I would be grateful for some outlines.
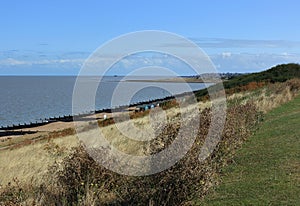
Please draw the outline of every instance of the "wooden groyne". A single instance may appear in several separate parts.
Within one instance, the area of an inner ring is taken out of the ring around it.
[[[74,115],[66,115],[55,117],[50,117],[45,119],[41,119],[40,121],[33,122],[21,124],[15,124],[11,125],[3,126],[0,127],[0,136],[3,136],[12,134],[16,134],[15,130],[19,130],[31,128],[33,128],[55,122],[71,122],[75,120],[76,121],[87,121],[87,117],[91,116],[93,114],[104,113],[121,112],[131,107],[136,107],[139,111],[144,110],[148,107],[149,109],[152,108],[152,105],[157,105],[162,104],[171,100],[177,98],[183,97],[193,93],[194,92],[186,92],[184,93],[172,96],[168,96],[163,98],[155,99],[151,99],[147,101],[143,101],[135,103],[133,103],[129,105],[121,105],[117,107],[113,108],[106,108],[94,111],[89,111],[82,113],[81,113]],[[22,131],[19,131],[19,133],[17,132],[19,134]]]

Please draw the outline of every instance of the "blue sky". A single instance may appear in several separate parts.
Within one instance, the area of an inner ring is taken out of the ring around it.
[[[296,0],[274,1],[269,0],[219,1],[184,0],[186,1],[166,0],[138,1],[134,0],[128,1],[115,0],[105,1],[88,0],[84,1],[56,0],[47,1],[35,0],[3,0],[0,4],[0,75],[73,75],[77,74],[84,60],[96,49],[104,43],[122,34],[142,30],[161,30],[176,33],[192,40],[200,46],[210,57],[220,72],[250,72],[263,70],[277,64],[291,62],[300,62],[300,31],[299,27],[300,11],[300,2]],[[182,75],[186,74],[182,70]]]

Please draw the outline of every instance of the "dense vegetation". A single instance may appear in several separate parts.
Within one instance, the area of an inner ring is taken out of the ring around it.
[[[268,70],[261,72],[248,74],[234,77],[227,81],[224,81],[223,84],[227,94],[231,94],[237,92],[253,90],[263,86],[269,83],[284,82],[291,79],[296,78],[300,78],[300,65],[291,63],[292,64],[284,64],[275,66]],[[204,89],[196,92],[195,93],[198,99],[202,99],[206,97],[207,100],[208,90]],[[220,86],[216,85],[215,90],[220,89]]]
[[[231,88],[244,86],[252,82],[268,82],[272,83],[279,82],[284,82],[290,79],[295,78],[300,78],[300,65],[298,64],[281,64],[283,65],[278,65],[268,70],[262,72],[249,74],[232,78],[230,81],[224,82],[224,88],[227,89],[231,89]]]

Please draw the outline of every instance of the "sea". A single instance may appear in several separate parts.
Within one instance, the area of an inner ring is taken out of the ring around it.
[[[75,76],[0,76],[0,127],[42,121],[51,117],[63,116],[72,114],[72,99],[74,87],[77,77]],[[126,105],[129,103],[135,103],[162,98],[172,95],[187,92],[187,90],[197,90],[202,89],[210,85],[202,83],[188,83],[189,88],[186,87],[187,83],[169,82],[159,82],[147,81],[154,78],[149,78],[135,77],[131,79],[134,81],[126,80],[121,76],[108,76],[100,78],[96,77],[84,77],[85,85],[95,85],[95,81],[98,84],[95,95],[95,101],[94,108],[98,110],[110,108],[120,105]],[[112,104],[113,93],[118,95],[118,101],[114,101],[113,107]],[[122,92],[115,92],[117,88],[123,88]],[[125,91],[136,91],[133,94],[129,94]],[[89,109],[82,108],[82,112],[87,112]],[[122,102],[123,100],[127,102]]]

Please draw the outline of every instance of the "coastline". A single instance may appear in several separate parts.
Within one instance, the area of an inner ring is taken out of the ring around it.
[[[106,121],[110,122],[113,121],[112,115],[117,116],[123,115],[126,113],[133,115],[140,112],[144,112],[146,107],[150,109],[152,105],[161,105],[173,99],[178,98],[184,98],[189,96],[192,92],[185,92],[172,96],[168,96],[163,98],[152,100],[136,103],[129,105],[120,106],[116,108],[108,109],[104,109],[77,115],[74,116],[70,115],[60,117],[54,117],[37,122],[26,124],[21,124],[8,126],[0,128],[0,150],[7,149],[17,146],[19,144],[23,144],[24,141],[37,141],[45,139],[49,133],[58,132],[68,130],[75,130],[75,124],[79,125],[83,128],[87,128],[94,122],[100,123]]]
[[[75,81],[74,77],[61,77],[43,76],[41,80],[37,77],[19,76],[21,77],[9,77],[8,79],[4,78],[5,81],[1,81],[2,85],[1,85],[3,89],[7,85],[11,85],[6,89],[2,90],[1,94],[3,97],[7,96],[7,98],[3,98],[2,100],[0,116],[0,130],[16,128],[20,129],[34,126],[40,126],[49,122],[56,121],[66,121],[71,118],[72,112],[72,97]],[[145,101],[158,99],[170,96],[171,94],[160,86],[170,85],[176,89],[172,95],[179,94],[188,90],[181,87],[177,87],[177,83],[167,82],[169,83],[148,83],[145,81],[127,84],[125,79],[116,78],[116,80],[121,80],[115,82],[113,77],[108,77],[103,83],[103,87],[101,92],[97,92],[95,97],[97,101],[94,108],[91,107],[92,110],[108,110],[112,107],[110,102],[113,91],[119,81],[123,87],[123,85],[135,88],[136,86],[143,87],[154,87],[144,90],[142,90],[132,98],[132,103],[142,103]],[[197,83],[192,83],[189,90],[194,91],[199,90],[211,84]],[[96,80],[91,77],[83,81],[88,81],[88,85]],[[117,105],[130,104],[131,102],[126,102],[119,101]],[[143,79],[147,79],[148,77],[134,77],[130,80],[136,81],[136,78]],[[35,88],[35,84],[42,82],[44,83],[39,88]],[[95,111],[85,110],[84,109],[79,111],[81,113],[93,112]],[[172,78],[170,77],[158,77],[162,79]],[[121,98],[127,97],[125,93]],[[20,87],[20,90],[13,88]],[[23,82],[25,86],[22,87]],[[21,82],[19,86],[18,82]],[[30,91],[36,91],[33,93]],[[17,102],[23,102],[21,104]]]
[[[109,122],[113,123],[112,113],[121,115],[127,112],[128,113],[134,116],[138,112],[143,111],[145,107],[149,108],[153,105],[163,104],[173,99],[178,98],[183,98],[201,91],[205,90],[207,88],[203,88],[192,92],[185,92],[178,94],[161,98],[156,99],[152,99],[145,101],[135,103],[128,105],[122,105],[115,108],[107,108],[103,109],[79,114],[75,115],[67,115],[47,118],[40,121],[20,124],[15,125],[1,126],[0,129],[0,150],[10,148],[16,146],[15,142],[22,144],[22,142],[29,140],[30,141],[37,141],[46,138],[47,134],[69,130],[75,130],[74,124],[78,124],[78,121],[82,127],[88,128],[91,123],[96,121],[100,124],[107,124]],[[190,80],[186,83],[206,83],[215,84],[217,81],[207,81],[203,82],[202,80],[195,77],[186,77],[184,78],[176,78],[152,80],[125,80],[130,81],[154,82],[179,83],[186,82],[186,80]],[[107,122],[103,121],[107,119]],[[58,136],[62,137],[60,134]]]
[[[219,81],[218,79],[203,79],[195,77],[179,77],[175,78],[159,79],[133,79],[125,80],[125,82],[150,82],[167,83],[215,83]]]

